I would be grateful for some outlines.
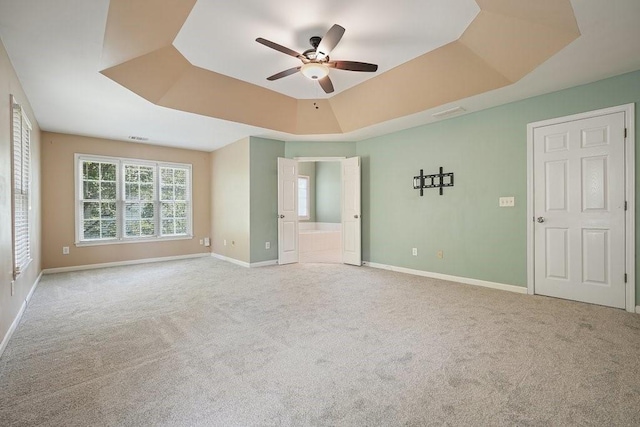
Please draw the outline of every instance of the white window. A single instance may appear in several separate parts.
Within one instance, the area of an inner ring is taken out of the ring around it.
[[[13,162],[13,237],[14,259],[14,278],[24,271],[31,260],[30,245],[30,226],[29,221],[30,199],[30,144],[31,124],[16,100],[12,96],[12,140]]]
[[[76,154],[76,192],[77,196],[76,231],[76,244],[80,245],[131,242],[192,237],[191,192],[191,164],[171,164],[131,159],[106,157]]]
[[[310,211],[309,180],[309,176],[298,176],[298,213],[299,219],[306,220],[310,219]]]

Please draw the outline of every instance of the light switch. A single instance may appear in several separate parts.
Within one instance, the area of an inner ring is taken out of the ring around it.
[[[515,205],[515,197],[511,196],[512,197],[500,197],[499,200],[499,206],[502,207],[514,207]]]

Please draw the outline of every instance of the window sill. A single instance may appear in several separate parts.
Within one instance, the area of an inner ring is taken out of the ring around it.
[[[91,241],[87,241],[75,242],[76,247],[98,246],[109,245],[129,244],[142,243],[151,243],[171,241],[188,240],[193,240],[193,235],[188,235],[186,236],[164,237],[141,238],[137,239],[119,239],[109,240]]]

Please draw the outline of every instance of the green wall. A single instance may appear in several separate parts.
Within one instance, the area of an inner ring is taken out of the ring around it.
[[[298,174],[310,177],[309,178],[309,220],[299,220],[302,222],[316,222],[316,162],[299,162]]]
[[[251,262],[277,259],[277,180],[276,157],[362,157],[363,259],[373,262],[521,286],[526,286],[526,125],[532,122],[614,106],[640,102],[640,71],[513,103],[451,119],[358,142],[284,142],[251,137]],[[435,173],[440,166],[455,174],[455,187],[444,189],[444,196],[439,196],[436,190],[425,190],[425,197],[419,197],[417,190],[412,190],[412,178],[422,168],[427,173]],[[636,198],[636,251],[640,255],[640,198]],[[516,196],[515,208],[498,208],[499,196]],[[640,305],[640,274],[636,274],[636,305]],[[640,172],[640,148],[636,149],[636,165]],[[640,127],[640,108],[636,108],[636,128]],[[270,251],[264,251],[264,241],[273,243]],[[411,256],[412,247],[418,248],[418,257]],[[636,172],[636,186],[640,189],[640,174]],[[443,250],[444,258],[440,259],[436,256],[438,250]]]
[[[317,162],[316,165],[315,199],[316,203],[316,221],[324,223],[341,223],[341,166],[340,162]]]
[[[352,157],[356,156],[356,142],[323,142],[293,141],[291,142],[287,142],[285,148],[285,157],[289,158],[300,157]]]
[[[526,286],[526,125],[532,122],[640,101],[640,71],[513,103],[456,118],[358,142],[355,153],[362,157],[363,259],[373,262],[521,286]],[[427,173],[435,173],[441,165],[448,172],[455,172],[455,187],[444,189],[444,196],[439,196],[437,190],[425,190],[425,197],[420,197],[417,190],[412,190],[412,178],[422,168]],[[499,196],[516,196],[516,208],[498,208]],[[639,233],[640,198],[636,198],[636,228]],[[640,302],[640,275],[636,275],[636,300]],[[640,109],[636,107],[636,127],[640,127]],[[640,166],[640,150],[636,148],[636,165]],[[412,247],[418,247],[418,257],[411,256]],[[438,250],[444,251],[444,259],[438,259],[436,255]],[[640,189],[640,174],[636,173],[636,186]],[[639,240],[636,235],[636,251],[640,254]]]
[[[285,142],[254,137],[250,137],[250,263],[274,260],[278,258],[277,237],[277,157],[285,157]],[[270,242],[270,249],[265,249],[265,242]]]

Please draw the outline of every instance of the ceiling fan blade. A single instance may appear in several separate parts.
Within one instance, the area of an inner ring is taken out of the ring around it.
[[[323,90],[328,94],[334,92],[334,88],[332,82],[329,77],[328,75],[323,78],[319,80],[318,81]]]
[[[316,50],[316,60],[323,60],[335,47],[339,42],[344,34],[345,30],[342,26],[336,24],[333,25],[322,39]]]
[[[331,61],[326,64],[330,67],[343,70],[365,72],[376,72],[378,68],[377,64],[349,61]]]
[[[301,67],[295,67],[278,73],[271,76],[267,78],[267,80],[272,81],[288,76],[295,73],[299,71]]]
[[[257,42],[278,51],[283,53],[297,58],[301,59],[304,57],[299,53],[294,51],[286,47],[280,45],[271,41],[267,40],[263,38],[257,38],[256,41]]]

